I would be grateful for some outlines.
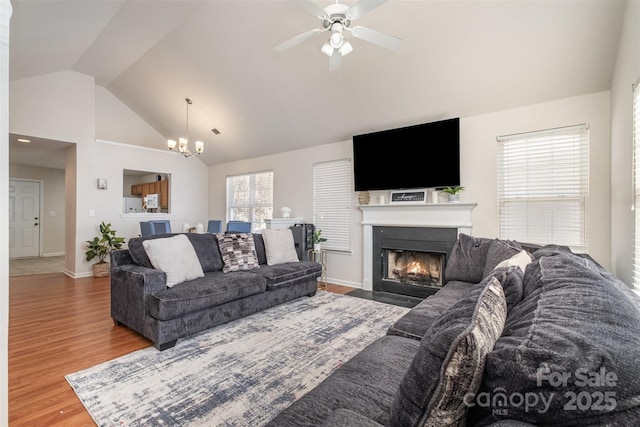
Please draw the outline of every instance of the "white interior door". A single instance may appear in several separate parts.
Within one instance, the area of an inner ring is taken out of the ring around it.
[[[9,254],[10,258],[32,257],[38,257],[40,250],[40,182],[35,181],[9,180]]]

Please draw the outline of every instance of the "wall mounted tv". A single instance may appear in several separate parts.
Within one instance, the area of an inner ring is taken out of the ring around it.
[[[353,159],[355,191],[387,190],[421,188],[439,188],[460,185],[459,117],[445,120],[353,136]]]

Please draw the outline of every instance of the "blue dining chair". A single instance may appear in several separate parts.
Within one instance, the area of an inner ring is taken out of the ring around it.
[[[170,221],[168,220],[152,220],[148,222],[152,224],[152,225],[153,234],[167,234],[172,232],[171,229]]]
[[[207,232],[210,233],[221,233],[222,231],[222,220],[210,220],[208,221]]]
[[[153,225],[148,221],[140,221],[140,226],[141,236],[146,236],[154,234],[153,231]]]
[[[244,221],[238,221],[232,220],[227,223],[226,232],[239,233],[250,233],[252,230],[252,223]]]

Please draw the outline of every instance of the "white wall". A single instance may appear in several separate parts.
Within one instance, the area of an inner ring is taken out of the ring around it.
[[[170,219],[173,230],[181,229],[183,221],[193,224],[207,221],[207,167],[197,158],[188,159],[164,149],[164,139],[141,119],[135,117],[129,109],[106,90],[95,86],[94,79],[82,74],[68,71],[11,82],[11,111],[10,132],[76,143],[67,152],[65,175],[65,251],[66,255],[65,272],[73,277],[91,276],[91,263],[84,260],[85,242],[98,234],[100,221],[110,222],[119,235],[128,239],[139,234],[139,221],[160,215],[133,216],[122,215],[123,169],[155,171],[171,174],[171,214],[161,217]],[[125,142],[143,138],[148,144],[156,141],[161,150],[109,142],[97,139],[106,135],[121,137]],[[97,190],[97,178],[108,178],[108,190]],[[117,126],[118,132],[109,131]]]
[[[0,0],[0,230],[8,230],[9,224],[7,212],[9,212],[9,170],[8,166],[9,152],[9,84],[9,51],[10,19],[12,12],[11,3],[7,0]],[[0,232],[0,239],[0,426],[8,426],[8,336],[9,314],[9,248],[8,233]]]
[[[590,125],[590,199],[591,215],[589,219],[590,254],[607,268],[609,261],[609,150],[609,91],[588,95],[461,119],[461,180],[466,189],[461,196],[461,201],[479,203],[473,213],[473,235],[496,238],[498,231],[496,200],[496,137],[500,135],[585,123]],[[211,218],[225,218],[225,176],[272,169],[274,173],[274,216],[278,216],[280,207],[287,206],[292,208],[292,217],[300,217],[313,223],[312,176],[312,163],[353,156],[350,140],[307,149],[209,167],[209,213]],[[357,195],[354,191],[352,214],[352,254],[330,252],[328,256],[328,280],[333,283],[360,287],[362,282],[362,213],[357,207]],[[372,200],[384,193],[389,201],[388,192],[371,192]]]
[[[43,204],[40,208],[40,216],[39,221],[42,240],[41,244],[42,256],[52,256],[65,254],[65,174],[64,170],[60,169],[33,167],[21,165],[10,164],[9,169],[10,179],[18,178],[38,180],[42,181]]]
[[[609,213],[610,141],[610,128],[609,91],[597,93],[466,118],[461,121],[461,180],[466,189],[461,196],[461,201],[479,202],[473,213],[474,234],[481,236],[498,236],[498,228],[496,158],[497,136],[585,123],[589,125],[589,204],[590,214],[588,220],[589,254],[608,269],[610,257]]]
[[[611,168],[614,172],[611,178],[611,216],[614,220],[611,224],[611,238],[612,242],[611,259],[612,268],[616,275],[627,284],[631,284],[633,275],[632,264],[634,224],[634,216],[630,208],[632,203],[632,144],[633,138],[632,131],[633,127],[632,116],[632,85],[640,76],[640,16],[640,1],[627,1],[625,15],[611,90]]]

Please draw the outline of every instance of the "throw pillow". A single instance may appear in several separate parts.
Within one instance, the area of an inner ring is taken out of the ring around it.
[[[204,276],[201,265],[193,246],[189,240],[185,235],[180,234],[172,237],[146,240],[141,242],[149,259],[154,268],[165,272],[167,276],[167,286],[171,287],[177,284],[200,277]]]
[[[532,258],[527,252],[527,251],[523,249],[520,252],[508,259],[501,261],[494,269],[502,267],[508,267],[515,266],[519,268],[524,273],[526,266],[532,262]]]
[[[299,262],[292,233],[291,229],[263,229],[261,233],[264,241],[266,256],[268,265],[273,265],[291,262]]]
[[[501,284],[495,276],[489,276],[475,286],[459,301],[440,315],[423,338],[418,351],[402,381],[391,408],[390,419],[391,425],[399,427],[459,425],[463,424],[468,407],[467,402],[472,401],[481,383],[486,356],[491,351],[503,328],[507,313],[506,301]]]
[[[224,264],[222,271],[226,273],[233,271],[247,270],[259,267],[259,264],[255,247],[255,242],[251,233],[218,233],[216,235]]]
[[[509,240],[494,239],[489,246],[487,254],[483,273],[483,277],[488,276],[497,265],[501,262],[508,259],[517,254],[524,248],[517,242]]]
[[[456,242],[446,263],[445,276],[446,281],[450,281],[454,280],[475,283],[482,281],[486,256],[492,239],[484,238],[477,238],[461,233],[460,233]]]

